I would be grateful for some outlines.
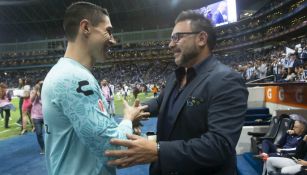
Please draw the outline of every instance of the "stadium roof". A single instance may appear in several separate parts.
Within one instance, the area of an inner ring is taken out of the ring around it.
[[[49,38],[63,37],[62,24],[62,18],[65,11],[66,7],[77,0],[0,0],[0,43],[22,41],[37,40]],[[171,27],[173,26],[173,21],[180,11],[188,9],[196,9],[201,7],[219,1],[217,0],[89,0],[89,1],[107,8],[110,14],[112,23],[116,32],[125,31]],[[257,2],[257,0],[237,0],[240,10],[246,9],[247,7],[251,7],[252,2]]]

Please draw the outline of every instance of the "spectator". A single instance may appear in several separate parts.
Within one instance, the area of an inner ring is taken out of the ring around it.
[[[10,111],[11,110],[15,110],[15,108],[11,102],[11,96],[9,92],[7,90],[7,85],[3,83],[0,83],[0,109],[1,115],[3,115],[3,111],[5,112],[4,123],[4,128],[9,128]]]
[[[28,79],[25,79],[25,85],[23,89],[24,89],[24,94],[23,98],[24,98],[22,106],[22,124],[21,135],[25,134],[27,131],[27,118],[29,118],[29,122],[30,122],[32,126],[32,130],[33,130],[33,126],[32,121],[30,117],[32,105],[30,98],[30,91],[31,87]]]
[[[19,112],[20,116],[16,123],[21,126],[22,124],[22,109],[23,99],[25,99],[21,96],[19,96]],[[24,87],[25,83],[25,79],[19,78],[18,81],[18,89],[22,90]]]
[[[154,97],[158,97],[157,96],[159,90],[157,86],[155,84],[152,88],[152,92],[154,95]]]
[[[115,88],[113,84],[112,85],[110,80],[108,84],[110,88],[110,95],[111,93],[109,107],[109,112],[111,116],[115,116],[115,107],[114,103],[115,93]]]
[[[292,130],[288,130],[287,132],[282,138],[277,145],[274,145],[272,141],[273,140],[264,139],[262,142],[262,153],[258,155],[255,156],[256,158],[267,159],[267,157],[271,157],[271,156],[275,157],[279,157],[283,155],[282,154],[281,150],[284,149],[295,149],[300,142],[301,142],[303,137],[304,137],[306,130],[306,122],[304,121],[295,120],[295,122]]]
[[[269,157],[266,162],[267,173],[270,175],[278,175],[282,174],[293,175],[301,171],[302,167],[303,166],[307,166],[307,135],[305,135],[302,142],[297,146],[295,154],[292,158],[284,157]]]
[[[39,81],[34,87],[32,91],[31,90],[30,99],[32,104],[31,113],[31,117],[34,125],[33,130],[35,130],[37,139],[39,145],[41,150],[40,154],[44,154],[45,147],[44,143],[43,134],[42,130],[44,122],[43,119],[42,109],[41,94],[41,90],[43,83],[42,81]]]

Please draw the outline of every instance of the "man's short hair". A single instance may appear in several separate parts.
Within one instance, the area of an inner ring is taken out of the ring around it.
[[[175,21],[175,25],[176,24],[183,21],[190,20],[191,22],[191,28],[193,32],[203,31],[207,33],[208,35],[208,46],[210,50],[213,50],[214,46],[215,48],[216,40],[216,33],[214,28],[210,20],[199,13],[192,10],[186,10],[188,11],[184,11],[179,14]]]
[[[86,19],[90,21],[93,26],[97,26],[100,22],[103,22],[102,16],[109,16],[108,11],[105,9],[97,5],[87,2],[77,2],[72,4],[66,9],[66,10],[63,21],[63,26],[65,34],[66,37],[68,41],[73,41],[75,40],[78,33],[80,21],[84,19]]]

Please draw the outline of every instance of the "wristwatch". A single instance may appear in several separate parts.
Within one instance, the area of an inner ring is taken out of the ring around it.
[[[159,142],[157,142],[157,143],[157,153],[159,156],[160,146]]]

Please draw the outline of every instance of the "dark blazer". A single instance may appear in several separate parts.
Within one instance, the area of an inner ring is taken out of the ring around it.
[[[232,175],[236,174],[236,153],[235,149],[242,127],[247,106],[248,91],[242,78],[240,75],[221,63],[213,56],[207,58],[203,65],[201,63],[201,70],[193,80],[187,85],[178,99],[180,104],[176,106],[176,117],[172,118],[170,128],[168,133],[160,133],[162,128],[161,119],[166,116],[164,113],[167,102],[176,85],[175,73],[171,74],[167,81],[166,86],[162,94],[158,98],[145,102],[149,107],[152,116],[158,116],[157,131],[157,139],[160,145],[159,157],[157,162],[151,164],[150,171],[150,175],[170,175],[174,174],[183,175]]]

